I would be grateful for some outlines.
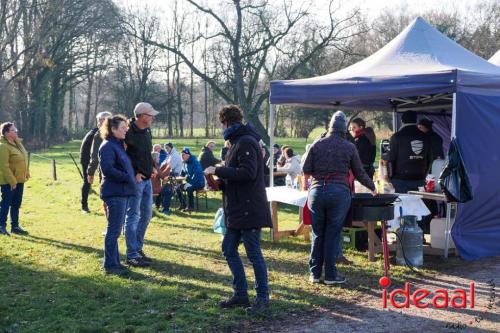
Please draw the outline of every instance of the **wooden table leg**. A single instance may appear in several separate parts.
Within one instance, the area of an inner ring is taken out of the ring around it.
[[[369,261],[375,261],[375,240],[376,236],[375,231],[375,223],[365,223],[368,233],[368,257]]]
[[[272,241],[274,242],[278,242],[279,238],[278,218],[278,203],[274,201],[272,202],[271,203],[271,211],[272,219],[273,231],[272,236],[273,234]]]

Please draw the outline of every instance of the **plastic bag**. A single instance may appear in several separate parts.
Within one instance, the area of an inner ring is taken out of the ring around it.
[[[224,212],[223,208],[219,208],[216,213],[214,220],[213,227],[214,232],[217,233],[225,235],[226,231],[226,227],[224,217]]]
[[[470,182],[461,156],[456,138],[451,141],[448,153],[448,159],[445,165],[444,169],[439,177],[439,183],[446,197],[448,202],[458,202],[463,203],[473,199],[472,190]]]

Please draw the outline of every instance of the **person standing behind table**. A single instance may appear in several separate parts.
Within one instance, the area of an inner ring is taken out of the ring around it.
[[[433,129],[433,121],[426,118],[419,119],[419,121],[417,126],[419,130],[427,134],[430,139],[431,146],[432,152],[432,160],[441,159],[445,159],[443,148],[443,140],[440,135],[436,133]]]
[[[199,163],[201,164],[202,170],[203,170],[210,166],[214,166],[217,164],[221,162],[222,161],[214,157],[213,150],[215,149],[216,143],[213,141],[209,141],[202,149],[202,151],[199,156]]]
[[[221,161],[225,161],[226,156],[228,151],[230,147],[231,146],[229,141],[227,139],[224,143],[224,147],[221,149],[220,156]]]
[[[232,297],[219,303],[222,308],[246,307],[248,312],[252,314],[264,311],[269,307],[269,293],[267,268],[262,253],[260,244],[261,228],[273,227],[264,184],[264,163],[258,141],[260,137],[249,127],[242,124],[243,114],[239,106],[235,105],[225,105],[219,112],[219,119],[224,127],[224,140],[231,140],[231,148],[228,153],[225,166],[221,167],[209,167],[204,172],[208,175],[214,174],[222,180],[221,186],[223,193],[223,206],[227,230],[222,243],[222,251],[233,276],[233,286],[234,292]],[[250,307],[247,282],[244,267],[238,252],[238,247],[242,239],[249,260],[252,264],[255,276],[255,285],[257,296],[254,304]]]
[[[6,229],[7,225],[7,218],[10,210],[11,226],[11,232],[15,234],[25,235],[29,233],[20,227],[19,222],[19,212],[22,202],[24,187],[24,183],[30,178],[28,166],[28,155],[26,150],[18,137],[18,130],[12,122],[7,122],[0,125],[1,134],[0,139],[0,186],[1,190],[0,217],[0,235],[9,235]]]
[[[351,193],[348,180],[349,168],[353,171],[354,177],[375,194],[375,185],[364,170],[355,145],[345,139],[347,130],[347,122],[345,114],[341,111],[337,111],[331,118],[329,132],[326,136],[315,141],[308,150],[302,167],[304,174],[304,184],[306,191],[308,187],[308,179],[312,176],[312,183],[308,195],[308,206],[311,215],[313,236],[309,263],[311,283],[319,283],[324,266],[324,284],[331,285],[343,283],[347,280],[338,274],[336,266],[336,259],[339,252],[341,231],[347,214],[351,204]]]
[[[372,128],[366,128],[366,124],[364,120],[360,118],[356,118],[351,121],[351,127],[350,131],[353,138],[353,141],[356,147],[364,169],[368,176],[373,179],[373,177],[375,170],[373,165],[375,160],[376,154],[376,139]]]
[[[284,166],[282,167],[277,167],[277,171],[280,172],[285,172],[289,175],[291,176],[292,180],[293,180],[299,175],[302,173],[301,168],[301,161],[299,156],[295,155],[294,156],[294,152],[292,148],[288,148],[284,151],[284,155],[286,156],[286,161]]]
[[[152,216],[152,207],[153,195],[152,190],[151,177],[154,171],[154,165],[151,153],[152,147],[152,136],[150,128],[154,118],[159,112],[155,110],[150,103],[141,102],[136,105],[134,111],[135,118],[130,121],[130,128],[126,135],[125,141],[126,145],[126,151],[131,160],[135,174],[135,181],[136,192],[129,202],[125,224],[125,235],[127,247],[127,263],[132,266],[144,267],[150,265],[151,259],[144,254],[143,247],[146,230]]]
[[[96,122],[97,126],[89,131],[85,136],[80,147],[80,162],[82,166],[83,177],[82,194],[81,202],[82,212],[87,214],[91,212],[88,207],[88,198],[91,186],[93,182],[93,177],[98,165],[98,153],[99,147],[102,142],[100,136],[99,129],[102,125],[106,117],[112,114],[108,112],[100,112],[96,117]]]
[[[182,172],[183,164],[182,159],[180,155],[175,148],[172,143],[167,143],[164,147],[168,154],[168,158],[163,163],[160,168],[161,177],[165,179],[170,176],[175,177],[179,176]],[[163,207],[162,212],[166,215],[170,215],[170,206],[171,200],[174,190],[171,183],[165,183],[162,187],[160,195]]]
[[[430,168],[432,161],[432,150],[430,141],[427,135],[418,129],[416,124],[417,114],[412,111],[408,111],[402,114],[401,120],[403,125],[390,139],[390,153],[382,158],[392,164],[392,175],[390,179],[397,193],[406,193],[409,191],[417,191],[419,186],[424,186],[426,177]]]
[[[181,205],[179,209],[188,212],[194,211],[194,192],[198,190],[203,189],[205,185],[205,180],[202,167],[199,161],[191,153],[189,148],[185,147],[182,151],[181,156],[184,163],[183,169],[180,176],[186,176],[186,183],[180,185],[177,189],[177,194]],[[188,200],[187,207],[185,199],[183,195],[183,191],[187,192]]]
[[[98,153],[100,168],[102,179],[100,190],[100,196],[107,206],[107,229],[104,242],[104,260],[103,267],[106,274],[125,275],[127,272],[126,266],[121,265],[120,260],[118,246],[118,241],[125,219],[128,205],[130,201],[136,193],[135,174],[130,160],[124,148],[124,140],[129,129],[127,119],[121,115],[117,115],[106,118],[100,130],[103,141]]]

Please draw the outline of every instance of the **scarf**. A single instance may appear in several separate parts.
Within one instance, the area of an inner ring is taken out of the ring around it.
[[[224,130],[223,134],[224,138],[224,140],[229,140],[229,139],[232,135],[235,132],[241,127],[244,125],[241,123],[236,123],[232,125]]]
[[[357,138],[365,134],[364,128],[358,128],[358,129],[354,131],[354,138]]]

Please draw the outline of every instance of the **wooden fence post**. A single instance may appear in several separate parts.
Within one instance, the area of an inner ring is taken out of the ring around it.
[[[56,163],[55,159],[52,160],[53,172],[53,180],[56,181],[57,181],[56,165]]]

